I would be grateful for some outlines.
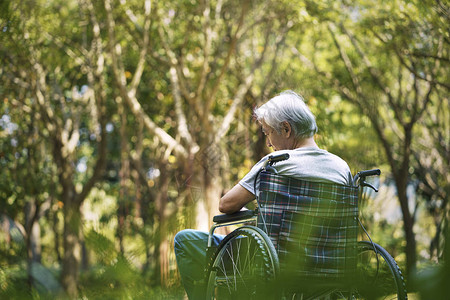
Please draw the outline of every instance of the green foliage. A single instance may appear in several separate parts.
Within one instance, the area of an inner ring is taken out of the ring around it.
[[[106,255],[107,259],[101,261],[91,270],[84,272],[80,281],[82,288],[81,293],[85,295],[88,299],[99,299],[103,297],[123,299],[145,299],[149,293],[150,288],[143,279],[139,271],[134,268],[127,259],[111,249],[110,241],[101,238],[93,245],[89,243],[88,247],[94,251],[98,251],[101,254]]]
[[[113,242],[105,236],[91,229],[86,235],[86,247],[96,258],[96,265],[83,273],[80,283],[81,288],[81,293],[88,299],[102,299],[106,298],[115,299],[180,299],[182,292],[179,288],[173,288],[169,291],[155,287],[149,279],[142,275],[141,271],[134,266],[128,258],[116,250]]]
[[[25,288],[27,275],[25,268],[8,268],[0,268],[0,297],[7,299],[30,299],[31,295],[30,291]]]
[[[64,200],[61,168],[57,167],[56,150],[66,147],[55,142],[59,137],[52,134],[52,128],[65,129],[66,138],[80,134],[73,153],[65,157],[75,191],[80,192],[95,171],[93,163],[99,155],[98,140],[101,130],[97,105],[83,96],[89,87],[103,103],[108,141],[106,170],[82,206],[88,263],[81,271],[81,296],[90,299],[104,298],[133,299],[179,299],[183,297],[171,248],[167,260],[169,278],[161,279],[158,246],[180,229],[195,224],[195,204],[202,199],[203,183],[211,175],[203,161],[207,155],[217,156],[214,166],[219,170],[218,190],[223,190],[241,178],[260,157],[269,151],[256,123],[251,118],[253,108],[282,90],[292,89],[302,94],[316,116],[319,127],[317,142],[323,148],[344,158],[354,172],[379,166],[383,172],[382,182],[390,186],[390,175],[399,170],[403,157],[411,162],[407,173],[418,209],[415,215],[420,267],[441,258],[443,237],[439,233],[448,221],[448,174],[449,117],[448,78],[449,36],[448,7],[442,1],[420,0],[339,1],[321,0],[245,1],[241,6],[232,1],[152,1],[148,51],[141,80],[136,93],[143,114],[183,146],[189,145],[182,133],[179,108],[185,115],[187,131],[202,148],[195,157],[181,158],[169,150],[156,133],[143,125],[143,120],[125,105],[124,91],[119,89],[113,63],[105,1],[39,1],[0,1],[0,201],[1,220],[27,227],[26,207],[32,205],[41,210],[35,222],[41,226],[42,266],[57,278],[61,268]],[[41,284],[27,290],[27,244],[17,225],[0,232],[0,298],[45,298],[48,292]],[[143,46],[143,1],[112,1],[115,37],[120,47],[126,85],[131,85]],[[396,192],[391,190],[375,203],[365,203],[364,211],[365,222],[373,238],[404,264],[405,239],[399,214],[393,222],[384,215],[385,210],[399,211]],[[251,74],[254,78],[234,116],[228,132],[217,145],[211,143],[233,102],[238,88]],[[406,138],[403,130],[418,112],[413,105],[426,98],[428,83],[432,87],[422,115],[414,124],[411,140],[411,152],[404,157],[402,145]],[[176,106],[171,67],[175,67],[179,75],[181,106]],[[173,293],[160,286],[168,282],[176,287]],[[38,103],[37,90],[43,93],[45,106]],[[43,76],[39,77],[36,64],[42,65]],[[51,112],[51,118],[45,119],[45,107]],[[95,70],[100,65],[105,69],[98,75]],[[349,61],[340,59],[344,51]],[[386,199],[394,199],[388,209]],[[386,145],[379,140],[380,133],[385,139]],[[211,3],[210,10],[205,10],[205,3]],[[265,54],[259,65],[254,63]],[[390,158],[386,148],[393,149]]]

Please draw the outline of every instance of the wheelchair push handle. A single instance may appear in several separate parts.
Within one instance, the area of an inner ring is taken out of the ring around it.
[[[377,176],[381,174],[381,173],[380,169],[372,169],[374,170],[370,170],[360,171],[359,174],[360,177],[375,176]]]
[[[289,159],[289,157],[290,157],[288,153],[283,153],[285,154],[273,155],[269,156],[267,162],[270,165],[272,165],[277,162]]]
[[[281,161],[289,159],[289,157],[290,157],[288,153],[283,153],[285,154],[273,155],[269,156],[264,165],[262,169],[268,172],[270,172],[276,174],[278,173],[275,168],[272,167],[274,163]]]
[[[380,169],[372,169],[374,170],[369,170],[361,171],[357,173],[353,180],[353,184],[355,187],[358,183],[358,179],[359,181],[359,185],[362,187],[367,187],[372,188],[376,193],[379,190],[369,183],[365,181],[365,178],[369,176],[377,176],[381,174],[381,173]]]

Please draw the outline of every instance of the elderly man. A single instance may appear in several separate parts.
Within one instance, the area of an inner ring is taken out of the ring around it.
[[[278,174],[304,180],[342,184],[347,185],[351,183],[352,177],[348,164],[337,156],[319,148],[314,140],[314,135],[317,131],[316,119],[305,103],[302,97],[292,91],[285,91],[271,99],[267,103],[255,109],[254,113],[267,139],[267,145],[276,151],[270,155],[288,153],[290,159],[276,163]],[[202,299],[204,292],[204,269],[206,258],[206,249],[208,233],[194,230],[183,230],[175,236],[175,252],[182,281],[189,299]],[[266,161],[268,157],[264,157],[254,166],[246,176],[220,199],[219,210],[224,213],[230,214],[238,211],[255,198],[258,191],[254,190],[254,182],[258,172]],[[213,242],[218,245],[224,237],[220,235],[214,235]],[[256,189],[259,186],[257,180]]]

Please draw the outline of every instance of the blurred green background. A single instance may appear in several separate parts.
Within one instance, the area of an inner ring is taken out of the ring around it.
[[[257,160],[269,152],[259,128],[252,118],[252,109],[283,90],[291,89],[301,94],[317,118],[319,132],[316,138],[319,146],[340,156],[348,162],[353,172],[376,167],[382,170],[381,177],[373,182],[381,191],[376,194],[370,192],[361,204],[361,218],[374,240],[390,252],[407,275],[411,298],[443,299],[448,291],[444,281],[450,279],[445,240],[448,236],[450,132],[449,101],[449,4],[439,0],[350,1],[244,0],[168,0],[162,1],[94,0],[3,0],[0,7],[0,299],[181,299],[185,298],[177,271],[172,240],[177,231],[186,228],[208,229],[222,193],[243,176]]]

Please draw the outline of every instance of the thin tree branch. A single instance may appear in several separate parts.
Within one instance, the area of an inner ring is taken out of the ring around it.
[[[107,146],[106,117],[105,100],[106,102],[106,86],[104,72],[105,67],[104,62],[105,60],[100,31],[100,26],[96,17],[94,7],[91,0],[87,0],[86,4],[92,24],[93,37],[89,59],[90,62],[95,62],[95,65],[89,67],[88,80],[90,88],[83,96],[85,98],[89,98],[85,102],[89,103],[92,107],[91,111],[94,115],[93,120],[99,123],[94,125],[97,127],[97,150],[98,152],[95,163],[93,167],[93,172],[91,176],[83,186],[83,188],[80,193],[76,196],[76,201],[79,206],[81,204],[101,177],[106,166]]]
[[[184,77],[182,73],[181,59],[177,59],[176,55],[170,48],[165,38],[167,30],[163,22],[159,22],[160,24],[158,31],[162,41],[164,49],[169,57],[170,65],[170,71],[169,71],[173,94],[176,114],[178,120],[177,125],[178,132],[183,140],[185,140],[189,152],[193,153],[197,152],[199,148],[193,139],[188,129],[186,118],[183,108],[182,94],[189,100],[191,99],[190,92],[186,89],[186,85],[184,83]],[[197,100],[194,103],[190,102],[196,109],[196,111],[201,111]]]
[[[161,128],[156,125],[144,111],[136,97],[130,97],[130,96],[126,88],[126,80],[123,68],[119,59],[121,50],[120,45],[116,43],[114,28],[115,28],[115,23],[112,14],[111,0],[105,0],[105,8],[107,15],[107,25],[109,40],[109,45],[112,61],[113,70],[119,89],[121,95],[126,101],[131,110],[136,117],[142,119],[146,128],[157,136],[161,142],[169,148],[174,150],[180,156],[187,157],[187,150],[176,140]]]
[[[164,49],[169,59],[169,66],[174,67],[177,72],[177,79],[180,91],[188,102],[194,107],[197,112],[200,112],[201,110],[196,101],[192,101],[191,93],[190,92],[191,90],[186,81],[183,71],[184,67],[182,58],[178,59],[176,54],[174,52],[170,47],[168,42],[169,38],[168,29],[164,22],[159,18],[158,11],[156,15],[158,19],[158,26],[157,30]]]
[[[178,78],[177,73],[175,67],[170,67],[170,74],[171,80],[173,87],[173,93],[175,105],[175,110],[178,120],[177,125],[178,123],[178,131],[182,138],[185,140],[190,153],[195,153],[200,149],[193,139],[188,129],[186,118],[183,110],[179,84],[178,83]]]
[[[204,23],[203,26],[203,30],[205,41],[203,49],[203,62],[199,78],[200,78],[196,93],[196,98],[195,102],[197,102],[205,86],[209,67],[209,57],[211,49],[212,39],[212,32],[210,15],[211,5],[209,0],[205,0],[203,14]]]
[[[246,12],[248,8],[248,3],[249,2],[245,1],[242,7],[241,13],[237,27],[235,32],[231,39],[226,57],[218,76],[216,79],[211,92],[206,98],[205,106],[208,112],[212,104],[212,102],[215,98],[221,84],[222,84],[222,80],[225,75],[230,63],[231,59],[236,47],[237,42],[239,38],[241,29],[243,25]],[[207,115],[203,117],[205,123],[208,117]]]
[[[223,120],[222,125],[219,129],[215,137],[215,142],[220,141],[225,135],[228,131],[232,122],[237,109],[244,99],[245,95],[249,89],[253,82],[255,75],[255,70],[259,68],[263,61],[269,44],[269,38],[270,30],[267,30],[266,33],[265,44],[262,52],[259,58],[255,62],[252,67],[249,75],[247,75],[242,84],[239,86],[229,110],[225,116]],[[280,40],[279,43],[280,43],[284,40]]]
[[[336,26],[332,23],[328,23],[328,29],[332,37],[336,47],[338,49],[341,58],[352,81],[353,87],[356,91],[357,95],[363,97],[362,89],[357,75],[355,74],[353,66],[351,61],[347,54],[343,48],[338,41],[335,31]]]
[[[427,75],[424,75],[417,71],[405,61],[405,59],[400,50],[396,48],[394,48],[394,50],[400,62],[406,69],[417,77],[432,84],[441,86],[447,89],[448,90],[450,90],[450,84],[427,77]],[[374,31],[371,31],[377,39],[378,39],[385,44],[387,44],[386,40],[380,36],[380,34]],[[436,60],[437,63],[440,60]],[[416,55],[412,55],[410,56],[414,56]]]
[[[396,165],[395,160],[393,155],[392,146],[389,142],[387,137],[382,129],[383,127],[379,120],[377,113],[370,112],[365,106],[361,105],[365,98],[356,97],[352,95],[351,91],[329,72],[323,71],[314,63],[301,53],[295,47],[291,47],[292,53],[298,57],[300,61],[304,62],[304,65],[313,70],[318,74],[323,77],[330,81],[342,97],[346,99],[358,107],[361,112],[368,117],[381,142],[383,147],[385,151],[386,156],[389,163],[392,168],[393,172],[396,172]]]
[[[144,3],[144,16],[143,39],[142,37],[143,42],[141,46],[141,50],[140,52],[139,59],[136,70],[133,77],[129,87],[129,93],[131,98],[135,97],[137,87],[140,83],[145,64],[145,61],[148,50],[149,42],[149,32],[151,20],[150,21],[151,7],[151,0],[146,0]]]
[[[394,100],[394,98],[388,87],[382,83],[382,81],[379,75],[364,52],[361,48],[358,42],[354,36],[340,23],[340,28],[346,35],[350,40],[352,44],[355,48],[357,52],[361,57],[371,76],[380,89],[386,95],[389,102],[394,111],[396,117],[399,122],[403,125],[405,124],[402,113],[398,104]]]

